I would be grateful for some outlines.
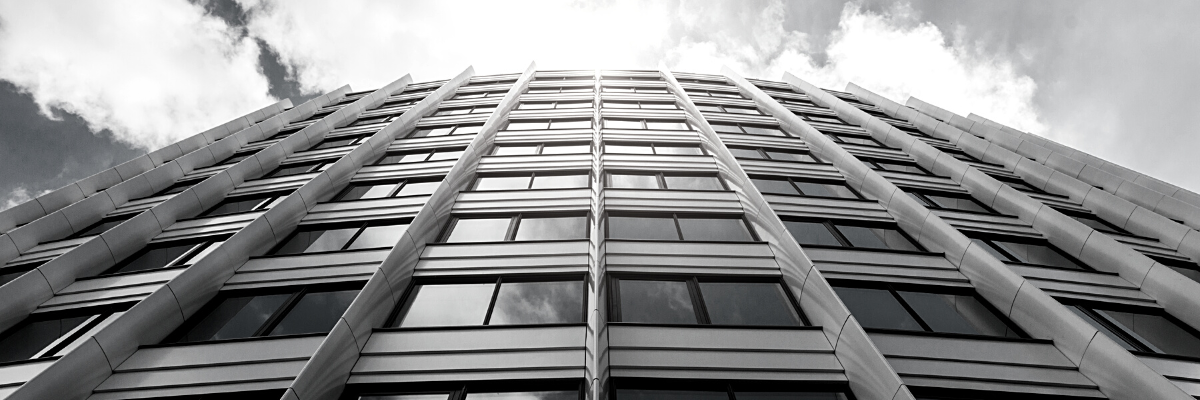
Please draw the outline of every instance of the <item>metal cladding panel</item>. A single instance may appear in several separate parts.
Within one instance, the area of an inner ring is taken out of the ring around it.
[[[705,274],[717,273],[724,274],[761,275],[779,276],[781,271],[768,244],[763,242],[731,243],[669,241],[641,241],[609,239],[605,241],[600,255],[608,272],[694,273]]]
[[[37,260],[46,260],[51,259],[69,251],[97,237],[98,236],[88,236],[79,238],[63,240],[52,242],[42,243],[22,253],[20,257],[15,258],[8,263],[15,264],[29,262]]]
[[[421,259],[479,258],[519,256],[534,256],[576,254],[588,254],[590,243],[586,240],[571,240],[569,241],[544,241],[510,242],[453,243],[428,243],[421,255]]]
[[[813,163],[791,162],[767,160],[738,159],[740,165],[749,175],[765,175],[828,180],[844,180],[842,174],[830,164],[820,163]]]
[[[592,194],[590,189],[536,189],[493,191],[466,191],[460,192],[452,209],[455,215],[475,213],[510,213],[560,211],[580,211],[585,212],[589,209]]]
[[[880,205],[877,201],[862,201],[828,198],[766,194],[763,197],[768,201],[771,207],[780,216],[819,217],[868,221],[879,221],[890,222],[894,220]]]
[[[639,189],[607,189],[602,192],[602,204],[606,211],[678,212],[683,213],[691,212],[702,213],[731,214],[741,214],[743,210],[741,203],[734,191],[701,191],[679,190]]]
[[[758,375],[766,379],[779,379],[787,375],[789,380],[827,380],[832,376],[841,376],[842,366],[834,355],[832,347],[820,329],[740,329],[701,327],[670,327],[613,325],[608,326],[609,361],[613,376],[654,377],[666,374],[676,377],[687,377],[696,372],[701,372],[695,378],[708,378],[703,372],[721,372],[736,376]]]
[[[293,360],[229,365],[125,372],[115,373],[94,390],[91,400],[151,398],[167,395],[192,395],[246,390],[285,389],[304,365],[307,360]]]
[[[116,215],[121,215],[144,211],[164,202],[175,195],[164,195],[132,200],[121,205],[107,215],[111,216]]]
[[[263,213],[265,211],[257,211],[213,217],[179,221],[169,227],[156,237],[150,242],[159,242],[182,239],[203,237],[237,232]]]
[[[958,192],[962,191],[961,187],[956,183],[944,177],[913,174],[889,171],[876,171],[882,176],[898,186],[914,188],[918,188]]]
[[[1138,358],[1144,363],[1155,371],[1165,376],[1173,383],[1190,395],[1195,396],[1200,396],[1200,362],[1188,360],[1160,357],[1156,357],[1151,355],[1139,354]]]
[[[1021,221],[1015,217],[973,213],[960,212],[953,210],[931,210],[937,215],[957,229],[995,233],[1027,237],[1042,237],[1040,233],[1035,230],[1027,223]]]
[[[303,219],[302,223],[308,224],[393,218],[406,218],[413,217],[425,204],[429,198],[428,194],[391,198],[322,203],[314,207]]]
[[[491,275],[521,273],[580,273],[588,271],[589,262],[588,241],[565,241],[563,242],[538,242],[528,243],[514,242],[510,244],[430,244],[416,265],[414,276],[484,275]]]
[[[404,138],[403,135],[397,139],[389,146],[388,151],[406,151],[418,149],[426,149],[448,147],[464,147],[471,143],[477,134],[440,136],[417,138]]]
[[[440,161],[434,161],[394,164],[370,166],[366,166],[360,169],[352,179],[352,182],[358,182],[372,180],[443,176],[447,174],[454,165],[457,160],[444,160]]]
[[[942,254],[923,254],[868,251],[849,249],[803,247],[818,269],[828,278],[837,278],[872,281],[920,283],[959,286],[967,285],[969,280],[951,263]]]
[[[22,384],[37,375],[51,366],[58,359],[41,359],[41,360],[11,364],[0,366],[0,399],[6,398],[8,394],[17,389]]]
[[[190,368],[226,364],[246,363],[251,364],[273,361],[308,358],[316,349],[323,339],[322,335],[291,338],[280,338],[210,343],[184,344],[139,349],[116,369],[116,373],[162,369]]]
[[[695,144],[701,142],[700,138],[695,131],[683,130],[674,131],[660,130],[611,129],[602,129],[602,140],[606,142],[625,142],[644,143],[648,142],[665,143],[691,143]]]
[[[517,378],[531,376],[547,378],[560,377],[583,377],[587,326],[572,326],[504,328],[500,327],[483,327],[475,329],[401,331],[378,331],[373,333],[352,371],[350,383],[367,382],[401,382],[419,380],[453,381],[477,379],[482,373],[490,379]]]
[[[150,281],[136,285],[115,286],[91,291],[83,291],[67,292],[70,287],[59,292],[54,297],[39,305],[37,312],[42,312],[102,305],[138,301],[144,298],[167,282],[163,281]]]
[[[719,136],[722,142],[729,146],[757,146],[776,148],[803,150],[809,149],[808,144],[798,137],[786,137],[759,135],[728,133],[720,133]]]

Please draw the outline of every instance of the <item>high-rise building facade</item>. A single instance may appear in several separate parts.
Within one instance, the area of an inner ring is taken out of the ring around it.
[[[408,75],[377,90],[351,93],[347,86],[293,107],[285,100],[2,212],[0,221],[0,399],[371,399],[1192,399],[1200,389],[1200,195],[977,116],[963,117],[913,98],[903,105],[852,84],[845,92],[822,89],[789,74],[779,81],[661,71],[539,71],[532,66],[522,73],[477,77],[470,68],[450,80],[414,84]]]

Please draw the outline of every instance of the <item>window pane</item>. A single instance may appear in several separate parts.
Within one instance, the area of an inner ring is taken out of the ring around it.
[[[237,199],[227,199],[221,202],[220,204],[204,213],[203,216],[210,217],[251,211],[256,206],[262,203],[266,198],[259,198]]]
[[[500,392],[468,393],[465,399],[474,400],[578,400],[580,396],[577,391],[541,391],[537,392]]]
[[[519,223],[516,235],[514,240],[558,240],[581,239],[586,238],[587,220],[583,215],[573,217],[522,217]]]
[[[646,121],[647,129],[670,130],[688,130],[689,126],[685,122],[679,121]]]
[[[503,282],[500,287],[489,325],[571,323],[583,322],[583,293],[582,282],[574,281],[560,282]]]
[[[928,194],[924,194],[927,198],[942,208],[965,211],[976,212],[990,212],[977,202],[971,199],[963,198],[956,198],[952,197]]]
[[[613,188],[632,188],[655,189],[659,188],[658,180],[656,175],[622,174],[613,173],[609,175],[609,183],[608,187]]]
[[[462,135],[475,134],[479,133],[482,129],[482,125],[461,125],[457,126],[453,133],[455,135]]]
[[[721,391],[668,390],[637,389],[617,389],[615,390],[617,400],[729,400],[728,393]]]
[[[654,152],[650,146],[626,145],[610,144],[605,144],[605,153],[622,154],[653,154]]]
[[[915,331],[923,331],[920,325],[904,308],[889,291],[878,289],[834,287],[835,292],[853,315],[864,328],[893,329]]]
[[[724,133],[744,133],[739,127],[735,125],[717,124],[711,124],[712,128],[717,132]]]
[[[428,160],[430,161],[447,160],[456,160],[461,157],[463,151],[459,150],[453,150],[449,151],[437,151],[430,156]]]
[[[853,136],[845,135],[840,135],[836,136],[840,141],[845,143],[862,145],[871,146],[879,146],[879,144],[870,138]]]
[[[340,250],[353,236],[358,231],[358,227],[347,228],[323,230],[303,231],[298,232],[284,245],[279,248],[274,254],[278,255],[306,253]]]
[[[876,163],[884,170],[888,171],[908,173],[919,174],[926,174],[926,172],[916,165],[903,164],[880,162]]]
[[[793,181],[806,196],[831,197],[853,199],[858,199],[854,192],[844,185],[838,184],[817,183],[798,181]]]
[[[641,109],[678,109],[678,106],[674,103],[641,103]]]
[[[606,101],[602,103],[604,108],[615,108],[630,109],[634,109],[639,108],[638,103],[618,102]]]
[[[1163,353],[1183,356],[1200,357],[1200,339],[1164,316],[1122,312],[1107,310],[1095,310],[1098,312],[1111,318],[1144,341]]]
[[[682,146],[660,145],[655,144],[654,149],[656,154],[699,155],[704,155],[702,149],[696,146]]]
[[[4,362],[28,359],[40,352],[56,340],[84,322],[92,316],[88,315],[74,317],[37,321],[33,321],[23,324],[5,333],[0,342],[0,362]]]
[[[382,165],[386,164],[420,162],[425,161],[429,154],[427,153],[412,153],[408,154],[390,154],[381,159],[377,164]]]
[[[305,294],[271,331],[268,336],[314,333],[328,333],[351,303],[359,292],[359,290],[345,290],[329,292],[313,292]]]
[[[643,217],[621,216],[608,216],[608,237],[615,239],[673,240],[679,240],[679,235],[672,217]]]
[[[547,145],[543,147],[542,154],[575,154],[590,153],[590,145],[582,144],[580,145]]]
[[[550,124],[546,121],[531,121],[529,122],[510,122],[506,129],[514,131],[517,130],[534,130],[547,129]]]
[[[387,197],[395,187],[396,183],[389,183],[378,185],[353,185],[337,200],[344,201],[367,199],[371,199]]]
[[[643,129],[642,121],[638,120],[630,120],[608,119],[604,119],[604,128],[615,129]]]
[[[405,327],[483,325],[496,283],[490,283],[430,285],[419,285],[415,287],[398,326]]]
[[[474,190],[480,191],[491,190],[505,190],[526,189],[529,187],[531,176],[493,176],[491,177],[481,177],[477,179]]]
[[[359,395],[358,400],[449,400],[449,393],[444,393],[442,394],[412,394],[390,395],[382,395],[360,396]]]
[[[789,232],[800,245],[817,245],[842,246],[841,242],[829,230],[824,224],[815,222],[789,221],[785,220],[783,223]]]
[[[769,157],[774,160],[796,161],[805,162],[818,162],[815,158],[808,154],[771,151],[765,151]]]
[[[990,244],[986,242],[972,237],[971,241],[985,250],[990,254],[998,259],[1002,261],[1015,262],[1020,262],[1003,254],[995,248]]]
[[[319,144],[310,150],[324,149],[344,146],[349,145],[355,142],[359,138],[355,137],[349,137],[351,138],[328,139],[323,141]]]
[[[1065,213],[1064,214],[1092,228],[1103,232],[1116,233],[1127,233],[1122,230],[1114,226],[1110,225],[1094,216],[1083,216]]]
[[[270,295],[233,297],[224,299],[178,341],[187,342],[228,339],[250,337],[290,298],[292,294],[274,294]]]
[[[992,241],[1017,258],[1017,262],[1079,270],[1083,270],[1084,268],[1047,245],[1019,243],[996,240]]]
[[[402,186],[401,190],[394,195],[396,196],[431,195],[440,185],[441,181],[431,181],[429,182],[408,182]]]
[[[843,234],[853,247],[865,248],[898,250],[911,251],[919,251],[917,247],[897,230],[893,229],[860,227],[854,226],[846,226],[838,225],[837,229]]]
[[[539,189],[554,189],[577,188],[584,188],[588,187],[589,179],[589,175],[538,175],[533,178],[532,188]]]
[[[408,224],[399,224],[397,225],[367,226],[362,232],[347,248],[347,250],[391,247],[395,245],[406,230]]]
[[[686,283],[681,281],[664,281],[630,280],[621,279],[618,284],[619,288],[621,322],[633,322],[675,324],[698,324],[688,288]]]
[[[768,194],[799,195],[800,193],[789,181],[785,180],[751,178],[751,180],[754,185],[761,193]]]
[[[783,290],[782,286],[777,283],[735,282],[699,282],[700,289],[711,323],[722,325],[768,325],[797,326],[802,323]]]
[[[223,240],[219,241],[208,242],[197,245],[203,248],[186,257],[179,259],[174,265],[191,265],[203,258],[209,254],[216,250],[216,248],[224,242]]]
[[[757,109],[748,108],[732,107],[726,106],[725,111],[729,113],[745,114],[754,115],[762,115]]]
[[[506,145],[504,146],[497,146],[492,154],[504,156],[511,155],[530,155],[537,154],[537,145]]]
[[[710,218],[680,217],[678,221],[684,240],[699,241],[749,241],[753,239],[743,220],[739,218]]]
[[[737,148],[732,147],[728,148],[735,158],[759,159],[764,159],[763,155],[756,149]]]
[[[668,189],[683,190],[725,190],[718,177],[712,176],[677,176],[665,175],[664,178]]]
[[[823,393],[819,392],[750,392],[736,391],[735,395],[738,400],[844,400],[848,398],[838,393],[827,392]]]
[[[750,134],[757,135],[780,136],[789,136],[781,130],[777,128],[768,128],[752,126],[744,126],[745,131]]]
[[[1127,339],[1114,333],[1113,329],[1106,325],[1097,322],[1096,318],[1080,310],[1081,306],[1068,306],[1067,308],[1096,329],[1107,336],[1115,342],[1127,350],[1132,351],[1144,351],[1140,348],[1132,343]]]
[[[505,240],[508,228],[512,218],[480,218],[476,219],[460,219],[455,222],[452,231],[445,241],[450,243],[459,242],[471,242],[500,241]]]
[[[519,105],[518,109],[524,109],[522,110],[531,109],[550,109],[554,108],[555,103],[551,102],[540,102],[532,103],[528,102],[524,102]]]
[[[196,243],[189,243],[170,246],[152,248],[144,253],[133,259],[125,262],[123,266],[112,272],[127,272],[147,270],[167,267],[171,261],[175,260],[197,245]]]
[[[558,102],[556,108],[559,109],[568,109],[591,108],[593,102],[587,101],[585,102]]]
[[[551,121],[550,129],[584,129],[592,127],[592,120],[556,121]]]
[[[971,334],[1011,337],[1020,337],[1017,333],[1009,329],[1003,321],[972,296],[898,291],[899,295],[910,305],[921,319],[935,332]]]

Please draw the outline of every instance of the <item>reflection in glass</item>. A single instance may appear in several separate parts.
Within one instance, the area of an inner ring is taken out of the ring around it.
[[[656,154],[689,155],[703,155],[703,150],[696,146],[679,146],[655,145],[654,148]]]
[[[461,219],[457,220],[445,242],[451,243],[462,242],[473,242],[502,241],[506,239],[508,227],[512,218],[478,218],[476,219]]]
[[[287,313],[285,317],[272,329],[268,336],[330,332],[335,324],[342,315],[359,292],[359,290],[345,290],[329,292],[313,292],[305,294]]]
[[[340,201],[344,201],[364,199],[371,199],[387,197],[392,191],[397,184],[390,184],[372,185],[353,185],[337,199]]]
[[[190,243],[172,246],[152,248],[146,251],[135,258],[125,262],[123,266],[116,270],[109,273],[127,272],[147,270],[167,267],[173,261],[178,258],[197,245],[196,243]]]
[[[1155,351],[1169,354],[1196,357],[1200,357],[1200,339],[1195,336],[1187,330],[1165,317],[1158,315],[1123,312],[1108,310],[1097,310],[1095,311],[1109,318],[1125,328],[1129,332],[1149,346]]]
[[[355,238],[353,243],[348,246],[346,250],[377,248],[387,248],[395,245],[408,227],[408,224],[400,224],[396,225],[367,226],[359,236]]]
[[[610,129],[643,129],[642,122],[638,120],[630,120],[608,119],[604,119],[604,127]]]
[[[622,322],[633,322],[675,324],[694,324],[698,323],[686,282],[678,281],[664,281],[630,280],[622,279],[619,281],[620,317]]]
[[[466,399],[473,400],[578,400],[579,396],[578,391],[539,391],[537,392],[507,392],[475,393],[467,393]]]
[[[439,181],[432,181],[428,182],[408,182],[394,195],[397,196],[431,195],[440,185],[442,183]]]
[[[91,315],[27,322],[5,333],[0,342],[0,362],[16,361],[33,357],[55,341],[92,317]]]
[[[728,392],[720,391],[677,390],[638,389],[616,389],[616,396],[617,400],[729,400]]]
[[[466,284],[417,285],[402,314],[403,316],[397,326],[401,327],[459,326],[468,325],[482,325],[496,284],[490,281],[489,283]]]
[[[865,328],[891,329],[915,331],[925,331],[918,322],[912,317],[889,291],[878,289],[834,287],[835,292],[860,324]]]
[[[761,193],[766,194],[799,195],[800,193],[788,180],[750,178],[754,185]]]
[[[859,198],[853,191],[844,185],[839,184],[817,183],[798,181],[793,181],[806,196],[829,197],[855,199]]]
[[[766,152],[770,159],[777,160],[807,162],[820,162],[809,154],[784,152],[773,151],[767,150]]]
[[[1020,243],[996,240],[991,241],[996,244],[1015,257],[1012,261],[1024,263],[1050,266],[1078,270],[1083,270],[1084,268],[1047,245]]]
[[[589,175],[538,175],[534,177],[531,188],[536,189],[559,189],[582,188],[588,187]]]
[[[537,145],[504,145],[502,146],[497,146],[492,154],[505,156],[510,155],[532,155],[537,154]]]
[[[649,146],[630,145],[612,144],[604,144],[604,152],[614,154],[654,154],[653,149]]]
[[[582,284],[577,281],[567,281],[565,282],[503,282],[498,292],[489,325],[571,323],[582,322],[583,292]]]
[[[756,135],[779,136],[788,136],[785,132],[779,129],[775,128],[769,128],[750,126],[743,126],[744,130],[749,134]]]
[[[573,121],[552,121],[549,127],[551,129],[586,129],[592,127],[592,120],[575,120]]]
[[[756,149],[739,148],[735,147],[729,147],[730,152],[732,153],[735,158],[758,159],[764,159],[763,155]]]
[[[608,237],[615,239],[669,240],[680,240],[679,235],[672,217],[645,217],[623,216],[608,216]]]
[[[667,189],[682,190],[704,190],[708,191],[715,190],[725,190],[717,176],[682,176],[664,175]]]
[[[792,221],[785,220],[783,223],[789,232],[800,245],[812,245],[841,246],[841,242],[835,237],[823,223],[814,222]]]
[[[853,226],[844,226],[840,225],[836,228],[843,234],[853,247],[879,249],[886,249],[904,251],[919,251],[917,247],[897,230],[881,228],[873,228]]]
[[[924,196],[941,208],[964,211],[985,213],[990,212],[977,202],[971,199],[926,194]]]
[[[481,177],[477,179],[474,190],[480,191],[493,190],[511,190],[526,189],[529,187],[531,176],[490,176],[488,177]]]
[[[655,189],[659,188],[658,180],[656,175],[640,174],[619,174],[613,173],[609,175],[609,187],[614,188],[628,188]]]
[[[293,235],[290,240],[278,249],[274,254],[278,255],[308,253],[340,250],[353,236],[358,231],[359,227],[348,228],[306,231],[300,231]]]
[[[697,241],[752,241],[753,239],[743,220],[739,218],[713,218],[681,217],[677,220],[684,240]]]
[[[358,396],[359,400],[449,400],[449,393],[441,393],[439,394],[408,394],[386,395],[380,395]]]
[[[972,296],[902,291],[897,292],[930,328],[933,332],[955,333],[1010,337],[1020,337],[1016,332],[1012,330],[992,312]]]
[[[184,335],[180,338],[178,342],[189,342],[249,337],[255,334],[262,326],[287,300],[292,294],[272,294],[268,295],[231,297],[225,299],[213,309]]]
[[[581,239],[586,238],[586,217],[579,216],[571,217],[542,217],[522,218],[519,223],[514,240],[558,240]]]
[[[801,321],[783,290],[782,286],[777,283],[755,282],[700,282],[699,285],[711,323],[721,325],[750,325],[801,326]]]
[[[549,145],[543,146],[542,154],[577,154],[588,153],[590,150],[590,145],[583,144],[585,145]]]

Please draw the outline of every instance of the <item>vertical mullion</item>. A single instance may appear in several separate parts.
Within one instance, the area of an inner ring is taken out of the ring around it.
[[[537,173],[538,172],[533,172],[532,174],[531,172],[530,178],[527,184],[527,189],[531,189],[534,179],[536,179]]]
[[[503,276],[497,278],[490,301],[483,323],[484,326],[489,325],[491,316],[492,316],[500,287],[503,283]]]
[[[403,187],[407,185],[408,181],[407,179],[399,182],[395,184],[395,186],[389,193],[386,197],[390,198],[396,196],[403,188]]]
[[[509,226],[505,236],[505,241],[511,241],[515,239],[515,235],[522,216],[520,213],[515,216],[511,217]]]
[[[708,315],[708,310],[704,303],[702,295],[698,283],[698,279],[694,276],[687,281],[692,300],[695,304],[693,305],[697,315],[697,319],[700,324],[711,325],[711,321]]]
[[[658,183],[660,189],[670,189],[667,186],[665,179],[665,175],[662,173],[656,173],[655,176]]]
[[[932,329],[899,294],[891,285],[888,285],[886,289],[901,305],[926,332],[934,332]]]
[[[270,332],[278,323],[287,312],[290,311],[304,294],[308,293],[308,287],[301,287],[303,288],[293,293],[291,297],[280,306],[251,337],[260,337]]]
[[[360,226],[358,231],[339,249],[341,250],[345,250],[360,236],[370,222],[363,222]]]
[[[683,241],[684,239],[684,235],[682,234],[682,230],[678,220],[678,215],[674,213],[672,213],[673,222],[674,222],[677,231],[678,239],[678,240]]]
[[[794,181],[792,177],[786,177],[787,181],[797,190],[797,192],[804,196],[808,196]]]
[[[619,284],[620,279],[615,277],[610,277],[608,280],[608,287],[610,302],[609,311],[611,315],[609,316],[610,320],[614,320],[618,322],[622,322],[621,313],[621,308]]]
[[[850,248],[854,247],[850,242],[836,227],[832,222],[826,221],[822,223],[832,232],[836,239],[842,242],[843,246]]]
[[[1018,262],[1025,263],[1021,258],[1015,256],[1005,248],[996,244],[990,239],[979,239],[994,250],[1008,258],[1010,262]]]

